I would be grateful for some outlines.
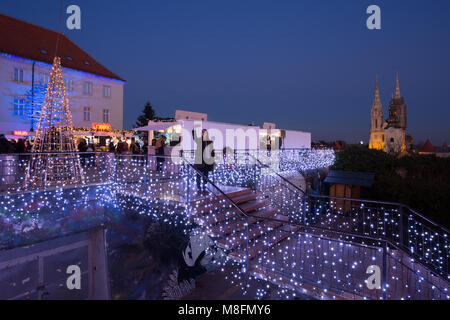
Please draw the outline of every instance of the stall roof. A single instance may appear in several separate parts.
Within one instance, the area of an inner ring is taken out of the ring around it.
[[[164,130],[179,124],[178,122],[157,122],[153,123],[149,123],[149,125],[142,127],[132,129],[135,131],[143,131],[160,130]]]
[[[347,171],[339,171],[331,170],[330,172],[324,181],[325,183],[342,184],[360,186],[368,187],[372,186],[375,174],[371,173],[353,172]]]

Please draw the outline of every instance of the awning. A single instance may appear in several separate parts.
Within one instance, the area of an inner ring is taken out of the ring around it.
[[[149,125],[142,127],[132,129],[135,131],[152,131],[165,130],[169,128],[179,124],[178,122],[150,122]]]
[[[371,173],[354,172],[344,171],[339,171],[331,170],[330,172],[324,181],[325,183],[336,184],[342,184],[359,186],[370,187],[372,186],[374,180],[375,174]]]

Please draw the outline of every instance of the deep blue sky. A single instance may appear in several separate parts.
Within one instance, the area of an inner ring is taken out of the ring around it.
[[[208,113],[210,120],[238,123],[250,123],[275,122],[278,127],[312,132],[313,139],[360,141],[367,142],[375,78],[379,74],[382,101],[386,118],[389,99],[394,91],[394,73],[399,71],[401,90],[408,106],[409,131],[418,143],[430,138],[436,146],[450,140],[450,0],[391,0],[387,1],[363,0],[298,0],[294,1],[236,0],[193,1],[187,0],[142,1],[64,0],[64,7],[73,4],[80,5],[82,13],[82,28],[79,32],[65,29],[65,20],[68,15],[64,14],[62,31],[105,66],[125,79],[124,126],[131,127],[146,101],[150,99],[159,116],[173,116],[176,108]],[[1,0],[0,12],[57,31],[59,6],[59,0]],[[382,31],[371,31],[366,28],[366,8],[372,4],[380,5],[382,12]]]

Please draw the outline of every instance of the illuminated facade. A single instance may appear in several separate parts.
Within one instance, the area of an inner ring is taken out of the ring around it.
[[[377,77],[376,84],[374,100],[371,112],[371,123],[370,136],[369,149],[384,150],[384,139],[383,116],[383,111],[381,102],[380,97],[378,82],[378,78]]]
[[[403,98],[400,93],[398,74],[396,76],[395,93],[390,101],[389,110],[389,117],[383,124],[383,112],[377,79],[376,84],[375,95],[371,113],[371,123],[369,149],[382,150],[389,153],[398,153],[406,150],[407,109],[407,107]]]
[[[36,131],[40,112],[53,61],[58,33],[0,14],[0,111],[2,115],[0,119],[0,133],[4,134],[9,138],[22,138],[32,134]],[[123,92],[124,80],[105,68],[65,36],[60,33],[59,38],[59,47],[57,55],[61,57],[61,63],[67,95],[70,103],[74,128],[93,128],[93,124],[104,124],[114,129],[119,130],[123,128]]]

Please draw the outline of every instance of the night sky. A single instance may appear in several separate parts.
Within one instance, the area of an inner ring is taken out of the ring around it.
[[[430,139],[437,146],[450,141],[450,0],[391,0],[387,1],[343,0],[299,0],[293,1],[207,0],[121,1],[65,0],[62,31],[97,60],[125,80],[124,127],[131,128],[147,100],[152,102],[158,116],[172,117],[176,108],[208,113],[209,120],[246,124],[250,123],[275,122],[279,128],[294,129],[312,132],[312,140],[345,140],[349,142],[368,141],[371,109],[376,74],[379,76],[381,95],[386,119],[389,100],[394,91],[395,71],[399,72],[401,93],[405,97],[408,108],[408,131],[417,143]],[[54,30],[58,29],[59,0],[28,1],[22,0],[1,0],[0,12]],[[82,15],[82,30],[67,30],[65,8],[71,4],[80,5]],[[373,4],[380,5],[382,14],[382,30],[367,30],[366,25],[366,8]]]

